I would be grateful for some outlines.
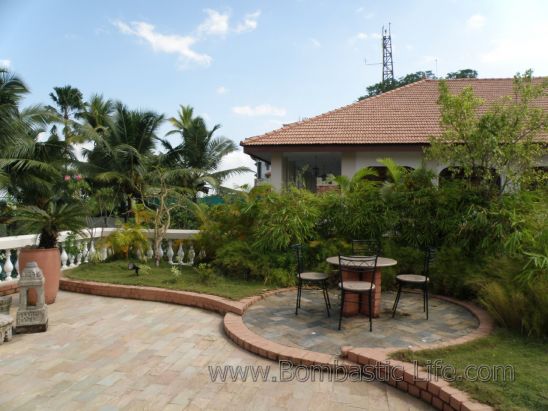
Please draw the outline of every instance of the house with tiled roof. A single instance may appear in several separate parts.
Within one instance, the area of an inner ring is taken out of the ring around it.
[[[435,171],[437,175],[444,172],[446,165],[424,160],[423,150],[429,143],[431,136],[441,135],[442,130],[440,124],[440,108],[437,102],[439,95],[439,80],[425,79],[379,95],[365,99],[317,116],[286,125],[276,130],[245,139],[241,143],[245,152],[257,161],[257,183],[265,181],[278,188],[294,182],[299,178],[313,191],[321,190],[329,186],[327,175],[343,175],[351,177],[355,172],[364,167],[378,167],[379,175],[384,171],[377,159],[390,157],[400,165],[415,169],[423,164]],[[497,79],[468,79],[446,80],[450,92],[454,94],[469,86],[473,88],[475,95],[486,101],[480,110],[486,110],[489,104],[505,96],[513,96],[513,78]],[[543,97],[535,102],[548,110],[548,97]],[[548,165],[548,156],[542,159],[542,166]],[[548,136],[544,135],[540,139],[548,141]]]

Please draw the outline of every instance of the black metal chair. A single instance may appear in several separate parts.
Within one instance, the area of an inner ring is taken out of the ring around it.
[[[375,278],[377,270],[377,255],[369,256],[343,256],[339,255],[339,287],[341,291],[339,322],[338,329],[341,329],[343,309],[345,301],[345,292],[355,293],[359,295],[358,306],[358,311],[361,311],[362,305],[362,295],[368,294],[370,332],[372,329],[372,316],[373,312],[372,299],[375,288]],[[356,273],[360,280],[345,280],[342,272],[349,273]],[[361,280],[366,274],[371,281],[365,281]]]
[[[304,284],[308,283],[319,286],[322,290],[328,317],[330,316],[330,311],[331,305],[328,292],[328,282],[329,275],[325,273],[304,271],[303,245],[299,244],[295,244],[291,248],[295,251],[297,264],[297,295],[295,315],[298,315],[298,310],[301,306],[302,289]]]
[[[396,279],[398,287],[396,298],[392,310],[392,317],[394,318],[403,288],[421,288],[423,291],[423,310],[426,314],[427,321],[429,316],[428,305],[428,287],[430,280],[430,264],[434,261],[436,254],[436,250],[431,247],[426,247],[424,253],[423,269],[421,274],[401,274],[396,276]]]
[[[380,243],[376,240],[372,239],[364,240],[355,240],[355,239],[351,241],[352,251],[352,255],[357,256],[372,256],[377,255],[377,256],[381,254],[381,247]]]

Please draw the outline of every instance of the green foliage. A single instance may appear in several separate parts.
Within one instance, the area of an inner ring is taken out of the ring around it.
[[[383,93],[394,89],[400,87],[413,83],[426,78],[431,79],[435,78],[434,74],[430,70],[426,71],[417,71],[417,72],[408,74],[397,79],[392,80],[388,80],[384,82],[380,82],[367,87],[367,95],[360,97],[359,100],[378,95]]]
[[[463,69],[456,71],[447,73],[446,78],[447,79],[453,79],[472,78],[477,78],[479,73],[475,70],[471,69]]]
[[[531,172],[544,151],[540,144],[535,143],[537,136],[545,130],[548,124],[548,115],[544,109],[533,103],[548,91],[548,81],[533,81],[530,69],[523,76],[517,74],[514,81],[514,96],[506,97],[489,106],[483,114],[478,115],[478,111],[484,104],[483,100],[475,96],[472,87],[466,87],[457,95],[451,94],[445,81],[439,83],[442,134],[431,138],[431,146],[425,151],[428,157],[451,166],[456,171],[462,172],[465,178],[475,181],[486,190],[491,189],[499,174],[506,176],[499,192],[504,192],[506,186],[515,187],[531,179]]]
[[[199,282],[203,284],[211,285],[215,283],[216,281],[216,273],[214,269],[209,265],[204,263],[201,263],[196,266],[195,270],[197,271],[199,278]]]
[[[286,249],[292,244],[306,242],[315,236],[315,228],[320,212],[318,206],[318,197],[309,191],[290,188],[285,193],[270,192],[268,196],[258,198],[256,225],[253,233],[254,247],[262,251],[278,251]]]
[[[130,252],[137,254],[138,250],[143,257],[148,247],[148,241],[145,234],[144,234],[140,225],[135,223],[126,223],[113,232],[107,237],[100,240],[100,244],[112,248],[114,252],[115,256],[121,257],[127,260],[129,258]]]
[[[22,233],[40,233],[38,246],[42,248],[52,248],[56,247],[59,234],[62,231],[67,230],[75,232],[80,232],[86,225],[86,219],[87,213],[83,204],[77,203],[62,203],[51,200],[44,209],[33,206],[25,206],[16,210],[14,216],[11,221],[20,224],[19,228]]]

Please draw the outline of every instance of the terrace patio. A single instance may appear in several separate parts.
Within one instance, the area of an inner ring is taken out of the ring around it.
[[[394,410],[428,410],[430,406],[386,384],[378,382],[331,382],[327,380],[303,382],[242,381],[212,382],[209,377],[208,366],[256,366],[271,367],[272,375],[279,376],[279,366],[276,362],[260,358],[236,346],[222,334],[222,319],[219,315],[198,309],[154,302],[127,300],[61,292],[56,303],[49,306],[50,328],[46,333],[18,335],[10,342],[0,346],[0,367],[3,376],[0,408],[13,410],[48,409],[76,410],[87,409],[115,410],[120,409],[161,409],[165,410],[236,409],[271,410],[301,409]]]

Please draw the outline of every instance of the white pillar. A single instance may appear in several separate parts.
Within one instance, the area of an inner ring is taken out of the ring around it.
[[[272,153],[271,166],[271,175],[270,179],[273,187],[278,190],[282,190],[284,182],[283,157],[282,153],[278,152]]]
[[[356,157],[355,152],[341,152],[341,175],[346,176],[350,178],[357,172],[356,166]]]

